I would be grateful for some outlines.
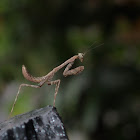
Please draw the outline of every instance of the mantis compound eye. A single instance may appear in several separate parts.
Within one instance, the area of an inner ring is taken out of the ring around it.
[[[78,54],[79,59],[82,63],[84,55],[83,53],[78,53]]]

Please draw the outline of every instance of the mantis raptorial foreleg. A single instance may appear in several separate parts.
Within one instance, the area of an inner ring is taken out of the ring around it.
[[[70,75],[74,75],[78,74],[84,70],[84,66],[80,66],[73,69],[69,70],[72,66],[74,63],[75,62],[72,62],[68,64],[63,73],[63,74],[65,77]]]

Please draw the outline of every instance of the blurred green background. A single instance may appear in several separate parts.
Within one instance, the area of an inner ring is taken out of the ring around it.
[[[101,140],[105,139],[122,140],[135,140],[140,138],[140,46],[140,0],[105,0],[107,1],[99,0],[47,0],[0,0],[0,122],[4,121],[8,116],[19,86],[22,83],[33,84],[22,77],[21,65],[24,64],[33,76],[39,76],[46,75],[49,71],[77,53],[86,51],[93,42],[95,42],[94,47],[104,42],[104,45],[89,52],[84,58],[84,62],[76,61],[74,67],[84,65],[85,69],[81,74],[64,78],[62,74],[64,69],[58,72],[53,79],[61,79],[61,83],[56,101],[56,106],[58,111],[64,122],[68,135],[71,140]],[[53,104],[54,90],[55,86],[48,86],[47,84],[39,89],[33,89],[28,87],[22,88],[21,93],[16,104],[13,115],[24,113],[38,108]]]

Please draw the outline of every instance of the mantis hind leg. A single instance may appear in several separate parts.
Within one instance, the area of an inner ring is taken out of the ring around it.
[[[26,86],[27,87],[38,88],[42,87],[38,85],[33,85],[25,84],[21,84],[19,87],[18,91],[13,104],[12,107],[11,111],[8,118],[10,118],[15,106],[17,100],[20,92],[21,88]]]

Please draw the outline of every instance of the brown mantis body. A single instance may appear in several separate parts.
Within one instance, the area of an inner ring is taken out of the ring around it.
[[[75,60],[78,59],[82,62],[83,60],[83,56],[84,58],[85,53],[77,53],[79,54],[72,57],[60,65],[55,68],[46,75],[41,77],[34,77],[27,72],[29,71],[27,71],[25,66],[23,64],[22,69],[22,71],[23,75],[26,79],[35,83],[38,83],[38,85],[22,84],[20,85],[14,102],[11,110],[10,115],[10,117],[12,113],[18,97],[20,92],[21,88],[22,87],[26,86],[27,87],[39,88],[43,86],[46,82],[48,85],[52,85],[55,84],[56,85],[55,90],[53,106],[55,106],[56,95],[57,95],[60,83],[60,79],[52,81],[52,79],[55,73],[59,71],[62,68],[67,65],[67,66],[64,71],[63,74],[65,77],[71,75],[75,75],[83,71],[84,70],[84,66],[80,66],[70,70],[70,69],[74,63]]]
[[[74,75],[78,74],[84,70],[84,66],[80,66],[70,70],[70,69],[74,63],[76,59],[79,59],[82,63],[84,55],[91,50],[91,49],[88,49],[85,53],[78,53],[78,55],[76,55],[67,60],[63,63],[55,68],[46,75],[41,77],[34,77],[27,72],[29,71],[27,71],[25,66],[23,64],[22,69],[22,73],[25,78],[30,81],[36,83],[38,83],[38,85],[22,84],[20,85],[15,99],[9,116],[10,117],[12,113],[18,97],[22,86],[23,88],[24,86],[29,87],[38,88],[42,87],[45,83],[49,85],[54,85],[54,84],[56,85],[55,90],[53,106],[55,106],[56,95],[57,95],[60,84],[60,79],[52,81],[52,79],[55,73],[57,72],[65,66],[67,65],[67,66],[64,71],[63,74],[65,77],[70,75]],[[96,48],[104,44],[104,43],[101,44],[93,48],[92,49],[95,49]],[[93,47],[91,46],[95,43],[93,43],[90,47]]]

